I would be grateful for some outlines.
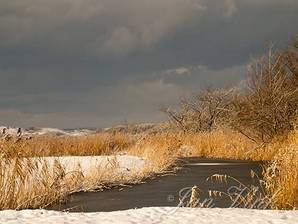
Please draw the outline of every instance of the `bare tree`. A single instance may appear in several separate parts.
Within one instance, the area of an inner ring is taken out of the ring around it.
[[[234,115],[231,124],[235,129],[256,142],[268,142],[276,136],[284,134],[294,129],[294,121],[296,120],[298,113],[298,97],[297,74],[297,52],[290,51],[286,51],[279,53],[273,51],[272,47],[270,47],[268,57],[264,59],[264,58],[251,65],[249,72],[249,78],[247,84],[247,92],[241,96],[233,100],[233,106]]]
[[[232,97],[234,93],[234,89],[226,90],[220,89],[208,89],[202,91],[197,95],[190,99],[181,99],[179,106],[179,110],[173,110],[170,108],[166,108],[162,110],[168,114],[168,115],[172,124],[181,129],[185,132],[193,132],[210,131],[217,127],[218,125],[223,123],[224,120],[228,118],[229,109]]]

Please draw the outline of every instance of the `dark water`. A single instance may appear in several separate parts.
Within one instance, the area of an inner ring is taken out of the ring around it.
[[[201,202],[205,201],[211,207],[231,207],[231,201],[226,197],[211,198],[208,193],[208,190],[216,190],[226,192],[232,189],[238,189],[239,185],[236,181],[228,180],[227,183],[220,183],[212,181],[206,181],[207,178],[215,174],[229,175],[246,185],[258,185],[258,180],[251,178],[251,169],[261,178],[262,168],[260,162],[241,161],[229,160],[204,159],[196,158],[185,158],[180,161],[181,169],[174,174],[168,176],[158,177],[143,184],[122,188],[116,188],[102,192],[76,193],[72,195],[69,202],[65,204],[57,204],[47,209],[60,210],[67,210],[73,212],[86,212],[109,211],[122,210],[135,208],[161,206],[177,206],[179,203],[179,197],[185,196],[187,189],[182,192],[180,191],[185,188],[190,188],[196,185],[202,190],[200,197]]]

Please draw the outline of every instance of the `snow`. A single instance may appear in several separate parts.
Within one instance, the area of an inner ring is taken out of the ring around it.
[[[187,165],[190,166],[225,166],[229,165],[229,166],[233,165],[237,165],[235,166],[244,164],[246,163],[233,163],[223,162],[221,163],[191,163]]]
[[[149,208],[134,209],[122,211],[107,212],[87,213],[66,213],[53,211],[39,210],[28,210],[18,211],[10,210],[0,211],[0,223],[13,224],[26,224],[41,223],[46,224],[50,223],[55,224],[99,224],[112,223],[131,224],[140,223],[144,224],[159,223],[171,224],[180,223],[218,224],[298,224],[298,211],[284,211],[262,210],[238,209],[225,209],[213,208],[209,209],[205,208],[182,208],[160,207],[151,207]]]
[[[29,136],[46,135],[65,136],[83,136],[91,134],[96,133],[96,130],[84,129],[77,129],[63,130],[55,128],[34,128],[30,129],[21,129],[22,131],[22,135],[25,136]],[[2,133],[4,128],[5,130],[6,128],[6,134],[10,135],[15,136],[17,135],[18,129],[17,127],[10,127],[0,126],[0,136]]]
[[[113,172],[127,172],[131,170],[140,170],[146,166],[147,161],[141,158],[136,156],[124,155],[117,155],[113,156],[74,156],[52,157],[41,157],[50,164],[54,164],[54,161],[58,161],[65,169],[66,172],[74,171],[80,169],[85,176],[91,171],[95,169],[105,168],[106,169],[113,168]]]
[[[62,136],[64,135],[69,136],[81,136],[90,134],[94,133],[94,131],[86,129],[63,130],[55,128],[42,128],[35,132],[34,133],[34,134],[39,135],[52,134]]]
[[[9,128],[2,126],[0,126],[0,134],[2,134],[3,130],[6,129],[6,134],[12,135],[15,136],[17,135],[18,128]]]

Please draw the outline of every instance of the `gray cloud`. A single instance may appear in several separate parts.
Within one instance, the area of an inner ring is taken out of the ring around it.
[[[104,126],[122,121],[159,120],[164,116],[157,111],[160,105],[174,103],[179,96],[186,96],[206,86],[227,86],[238,83],[245,76],[245,66],[251,57],[257,57],[265,51],[266,45],[270,40],[274,41],[277,47],[284,47],[297,32],[295,28],[298,23],[298,2],[294,0],[236,0],[154,0],[150,1],[140,0],[125,0],[121,1],[109,0],[29,0],[25,1],[11,0],[0,0],[0,123],[28,126],[57,126],[64,127],[87,126]]]
[[[103,0],[99,1],[91,0],[58,0],[48,1],[44,0],[18,1],[13,0],[8,2],[1,1],[1,20],[0,27],[2,31],[0,35],[1,44],[5,46],[32,43],[40,47],[46,42],[57,49],[63,49],[74,46],[80,42],[82,47],[89,51],[89,47],[95,47],[100,51],[102,50],[121,51],[121,47],[125,49],[134,47],[149,47],[170,32],[181,26],[199,13],[201,9],[199,0],[153,0],[149,2],[136,0],[129,0],[117,1]],[[71,38],[73,34],[77,38]]]
[[[133,122],[138,121],[159,121],[166,117],[159,111],[160,107],[164,105],[175,104],[180,97],[187,97],[201,88],[205,86],[216,86],[225,87],[236,83],[243,78],[238,74],[242,74],[244,70],[243,66],[217,71],[211,70],[198,64],[197,66],[175,68],[150,74],[146,74],[147,78],[146,81],[134,83],[130,80],[124,83],[110,86],[96,88],[82,92],[42,94],[34,94],[0,97],[0,102],[8,109],[0,110],[0,117],[6,117],[5,124],[28,126],[77,127],[80,126],[95,126],[100,127],[129,121]],[[59,110],[57,113],[57,106]]]

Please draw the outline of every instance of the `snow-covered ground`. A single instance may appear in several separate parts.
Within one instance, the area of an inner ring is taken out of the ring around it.
[[[38,135],[43,135],[47,134],[60,135],[77,136],[81,136],[91,134],[96,132],[95,130],[85,129],[74,129],[64,130],[53,128],[40,128],[42,129],[38,129],[35,131],[31,131],[31,133]],[[29,133],[30,133],[30,131],[26,131]]]
[[[134,224],[140,223],[144,224],[159,223],[171,224],[182,223],[215,224],[298,224],[298,211],[283,211],[261,210],[237,209],[222,209],[180,208],[173,210],[176,208],[164,207],[153,207],[151,208],[147,208],[110,212],[84,213],[66,213],[42,210],[28,210],[18,211],[6,210],[0,212],[0,223],[11,224],[25,224],[41,223],[46,224],[50,223],[55,224],[102,224],[109,223]]]
[[[117,155],[113,156],[74,156],[52,157],[43,157],[42,159],[46,160],[50,164],[54,164],[54,161],[58,161],[65,169],[66,173],[80,169],[84,175],[88,175],[89,171],[93,171],[96,169],[104,169],[113,170],[113,172],[118,172],[125,173],[129,172],[133,170],[140,170],[146,166],[148,162],[141,158],[136,156],[124,155]]]
[[[67,129],[47,128],[37,128],[25,129],[21,128],[22,136],[31,136],[46,135],[65,136],[82,136],[96,133],[96,130],[86,129]],[[8,135],[16,136],[18,133],[18,128],[16,127],[10,127],[0,126],[0,135],[2,135],[3,131],[4,130],[5,130],[5,134],[10,134]]]

